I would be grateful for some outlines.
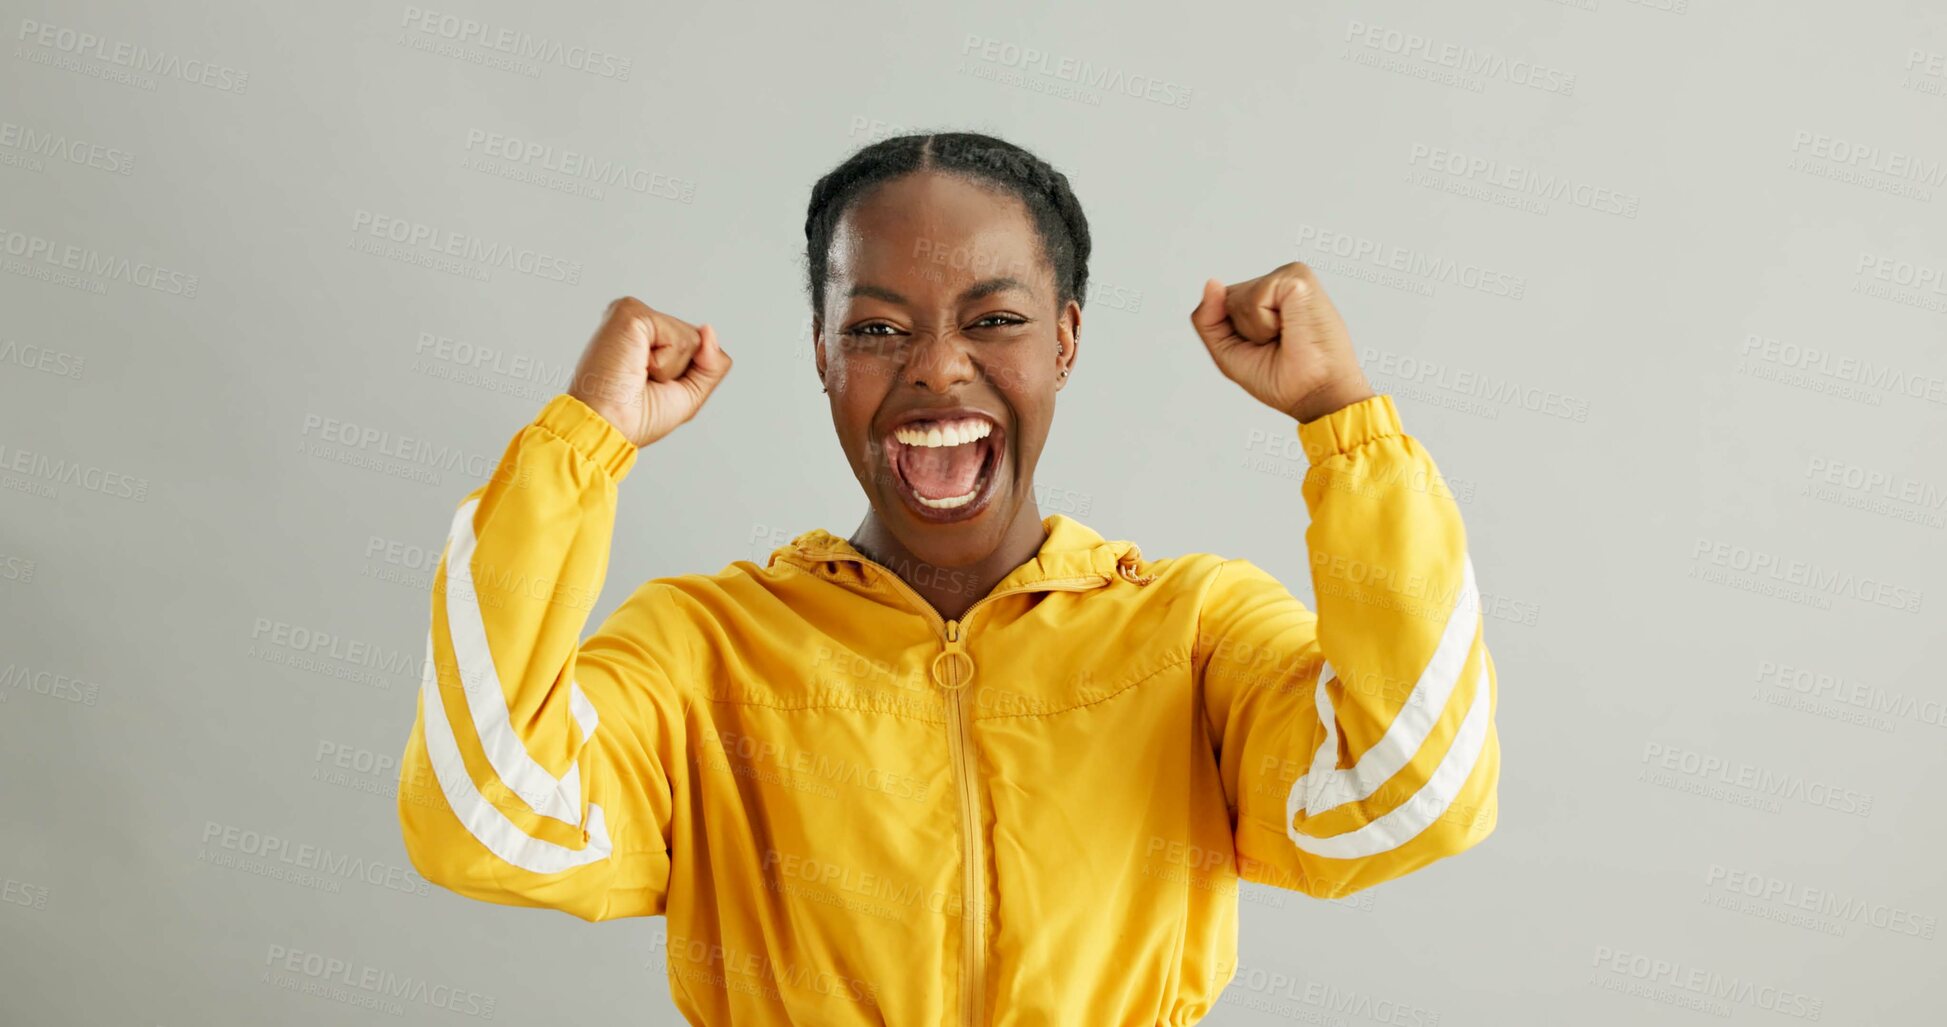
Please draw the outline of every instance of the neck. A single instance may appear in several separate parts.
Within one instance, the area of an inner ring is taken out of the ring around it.
[[[944,619],[957,620],[1009,573],[1037,555],[1047,536],[1037,507],[1031,499],[1020,506],[996,545],[988,552],[967,562],[951,563],[922,560],[886,528],[876,509],[870,509],[848,542],[868,558],[894,572],[916,592]]]

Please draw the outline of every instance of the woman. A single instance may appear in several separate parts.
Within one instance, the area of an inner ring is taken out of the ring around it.
[[[732,367],[715,334],[628,298],[614,302],[579,363],[575,383],[515,436],[492,479],[460,505],[435,585],[428,671],[402,774],[399,810],[410,859],[428,880],[478,900],[559,909],[590,920],[666,914],[671,994],[685,1016],[699,1024],[1193,1024],[1235,974],[1237,877],[1336,898],[1468,849],[1492,831],[1498,770],[1494,682],[1460,516],[1431,459],[1364,379],[1338,315],[1308,268],[1295,263],[1235,286],[1208,281],[1190,321],[1222,373],[1291,422],[1304,445],[1316,616],[1252,562],[1203,553],[1153,560],[1063,514],[1039,516],[1031,486],[1060,392],[1077,368],[1090,234],[1065,177],[1022,149],[984,134],[893,137],[862,149],[814,187],[806,223],[816,362],[838,436],[871,508],[849,538],[808,529],[767,559],[642,584],[585,643],[579,640],[605,572],[620,482],[646,447],[692,417]]]

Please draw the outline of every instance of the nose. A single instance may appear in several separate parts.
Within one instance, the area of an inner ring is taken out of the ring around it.
[[[902,383],[940,393],[946,393],[959,386],[974,380],[977,375],[974,362],[963,341],[953,331],[917,334],[900,374]]]

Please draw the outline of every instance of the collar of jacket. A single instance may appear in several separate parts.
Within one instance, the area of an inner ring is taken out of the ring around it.
[[[1083,523],[1058,512],[1042,519],[1047,536],[1037,554],[1011,571],[996,584],[989,595],[1007,591],[1026,591],[1058,585],[1099,587],[1120,578],[1136,585],[1147,585],[1156,577],[1145,571],[1138,544],[1127,540],[1107,540]],[[828,581],[871,587],[877,576],[887,571],[854,548],[847,540],[816,527],[801,534],[771,553],[767,566],[782,560]]]

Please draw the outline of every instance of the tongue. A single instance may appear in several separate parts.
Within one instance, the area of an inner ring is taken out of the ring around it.
[[[909,485],[922,497],[935,500],[958,497],[973,491],[983,459],[984,447],[978,443],[968,443],[955,446],[933,447],[901,446],[901,470]]]

